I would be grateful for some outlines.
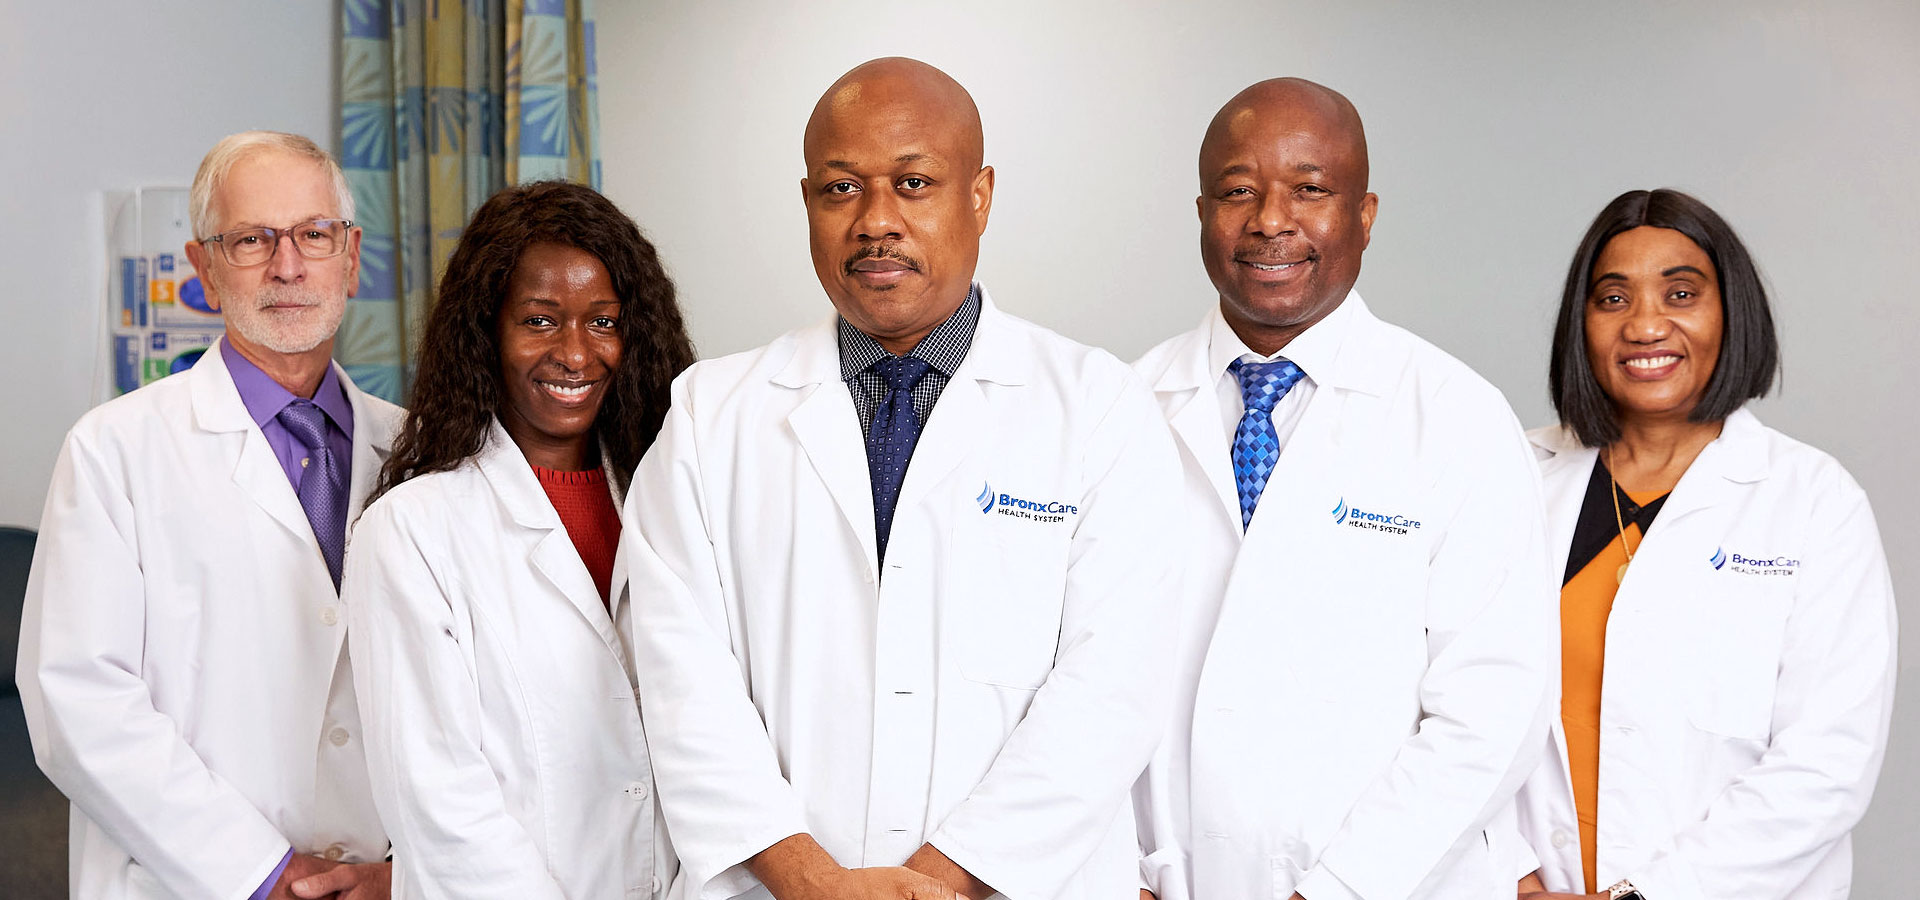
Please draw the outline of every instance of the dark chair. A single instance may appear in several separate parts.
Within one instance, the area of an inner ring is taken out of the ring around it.
[[[41,774],[33,758],[22,707],[14,677],[24,595],[35,543],[34,531],[0,526],[0,664],[5,666],[0,672],[0,849],[0,897],[54,900],[67,897],[67,833],[69,805],[63,795]]]
[[[0,525],[0,696],[17,696],[15,677],[18,639],[27,580],[35,545],[36,534],[33,530]]]

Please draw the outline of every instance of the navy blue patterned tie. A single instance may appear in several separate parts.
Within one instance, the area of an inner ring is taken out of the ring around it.
[[[297,399],[284,407],[276,418],[310,452],[296,493],[309,521],[337,590],[341,578],[347,493],[345,474],[340,460],[336,459],[327,440],[327,418],[325,412],[308,400]]]
[[[1272,407],[1305,375],[1292,361],[1280,359],[1272,362],[1256,363],[1235,360],[1228,368],[1239,380],[1245,409],[1235,433],[1231,451],[1233,468],[1243,517],[1243,530],[1247,527],[1270,475],[1277,463],[1280,451],[1278,439],[1271,418]]]
[[[888,394],[875,410],[868,432],[866,443],[873,497],[877,548],[880,559],[884,560],[893,516],[907,467],[921,431],[920,422],[913,405],[912,388],[931,367],[926,360],[910,356],[884,358],[874,363],[872,369],[884,379],[888,387]]]

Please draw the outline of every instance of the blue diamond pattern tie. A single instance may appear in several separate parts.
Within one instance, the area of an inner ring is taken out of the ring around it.
[[[276,418],[308,450],[311,463],[304,468],[297,491],[298,497],[312,528],[337,590],[341,578],[347,493],[345,475],[341,463],[332,453],[327,440],[327,417],[323,410],[309,401],[297,399],[283,408]]]
[[[920,422],[913,405],[912,388],[931,367],[926,360],[910,356],[885,358],[875,362],[871,368],[887,382],[888,394],[875,410],[869,429],[866,443],[873,497],[877,548],[880,559],[884,558],[896,505],[907,467],[921,431]]]
[[[1280,448],[1271,417],[1272,408],[1305,374],[1291,361],[1279,359],[1268,363],[1249,363],[1236,359],[1228,368],[1239,380],[1245,409],[1236,430],[1231,450],[1233,468],[1243,519],[1243,531],[1247,527],[1270,475],[1278,460]]]

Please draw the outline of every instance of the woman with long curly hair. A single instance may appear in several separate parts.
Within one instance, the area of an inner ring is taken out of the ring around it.
[[[425,322],[407,419],[355,535],[342,586],[372,786],[396,854],[395,897],[599,898],[670,883],[676,863],[653,803],[647,750],[620,627],[623,579],[617,560],[620,498],[635,465],[662,425],[671,380],[694,359],[672,286],[653,247],[611,202],[583,185],[543,182],[503,189],[477,211],[449,260],[436,303]]]

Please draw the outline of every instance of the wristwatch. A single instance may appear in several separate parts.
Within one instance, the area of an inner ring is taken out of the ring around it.
[[[1630,880],[1622,879],[1608,888],[1607,892],[1609,900],[1646,900],[1643,896],[1633,885]]]

